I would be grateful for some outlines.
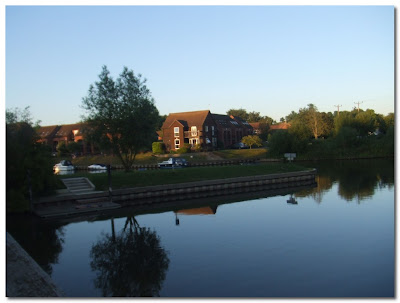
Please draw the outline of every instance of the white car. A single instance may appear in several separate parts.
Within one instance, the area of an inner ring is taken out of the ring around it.
[[[161,168],[170,168],[181,167],[185,167],[188,165],[187,161],[183,158],[169,158],[169,159],[160,163],[158,163],[158,167]]]

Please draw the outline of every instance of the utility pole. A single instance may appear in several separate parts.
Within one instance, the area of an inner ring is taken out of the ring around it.
[[[342,105],[335,105],[333,106],[337,107],[338,117],[340,113],[339,108],[340,107],[342,107]]]
[[[354,102],[354,104],[357,104],[358,114],[359,112],[359,105],[363,103],[364,102]]]

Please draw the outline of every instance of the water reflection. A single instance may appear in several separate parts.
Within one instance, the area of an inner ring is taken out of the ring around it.
[[[338,184],[338,195],[342,198],[348,201],[355,201],[358,203],[371,197],[375,194],[375,191],[386,187],[390,189],[394,186],[394,160],[381,159],[383,160],[361,160],[326,162],[322,162],[312,163],[310,166],[317,167],[318,175],[316,179],[317,183],[317,187],[304,190],[296,193],[296,197],[304,197],[311,196],[318,203],[322,203],[324,194],[330,191],[334,184]]]
[[[179,226],[178,225],[180,224],[180,220],[179,219],[178,214],[181,215],[215,215],[218,207],[218,205],[210,205],[208,206],[201,207],[186,209],[182,209],[174,211],[175,215],[175,225]]]
[[[10,231],[15,240],[25,249],[42,268],[44,270],[50,275],[52,274],[52,265],[58,263],[59,256],[63,249],[64,239],[64,228],[57,224],[48,222],[44,222],[33,216],[27,215],[7,216],[7,231]]]
[[[297,205],[298,203],[293,196],[293,194],[290,194],[289,200],[287,200],[287,204],[290,204]]]
[[[142,296],[158,296],[163,284],[169,264],[169,259],[166,252],[160,245],[160,240],[155,231],[151,231],[149,228],[141,227],[134,217],[127,217],[123,230],[116,234],[114,228],[113,220],[111,218],[112,234],[103,234],[103,238],[92,247],[90,254],[91,260],[90,265],[92,269],[98,273],[94,282],[96,288],[101,289],[103,296],[133,297]]]

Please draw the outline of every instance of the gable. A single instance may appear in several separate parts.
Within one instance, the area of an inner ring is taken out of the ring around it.
[[[187,128],[190,126],[202,126],[207,117],[210,113],[210,111],[208,110],[202,110],[204,111],[185,112],[177,113],[173,113],[169,114],[164,123],[162,127],[163,129],[168,128],[170,128],[174,122],[175,121],[179,121],[179,123],[183,126]]]

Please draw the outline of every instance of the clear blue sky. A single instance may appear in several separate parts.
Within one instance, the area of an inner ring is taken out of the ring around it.
[[[115,79],[125,66],[146,78],[160,114],[208,109],[221,115],[232,108],[242,108],[269,116],[276,120],[313,102],[320,111],[331,112],[336,110],[335,105],[342,105],[339,110],[350,110],[356,106],[355,102],[364,102],[359,106],[364,109],[370,108],[383,115],[394,112],[394,6],[383,6],[100,6],[6,6],[6,108],[24,108],[29,105],[34,120],[41,120],[43,125],[77,123],[85,112],[81,107],[83,97],[87,95],[89,85],[97,81],[102,65],[106,65]]]

